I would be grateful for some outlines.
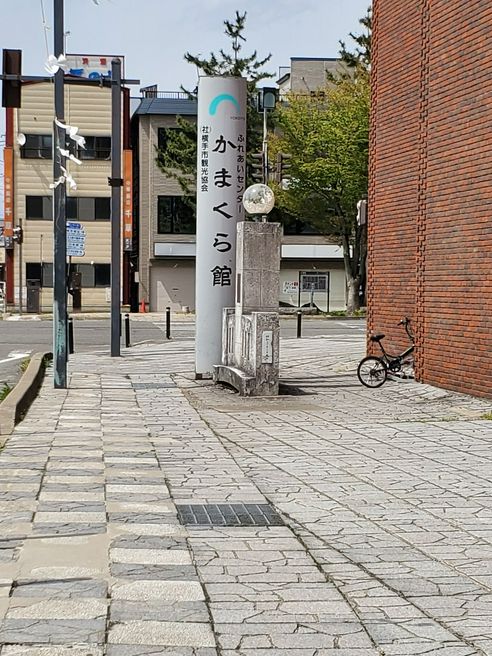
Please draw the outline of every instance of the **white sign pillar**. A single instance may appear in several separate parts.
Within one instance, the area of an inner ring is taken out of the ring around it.
[[[236,228],[238,221],[244,220],[244,211],[242,202],[246,176],[246,79],[239,77],[200,77],[198,90],[197,163],[196,298],[196,363],[195,370],[197,378],[212,378],[213,366],[221,363],[222,351],[222,314],[225,307],[233,307],[235,303],[236,251]]]

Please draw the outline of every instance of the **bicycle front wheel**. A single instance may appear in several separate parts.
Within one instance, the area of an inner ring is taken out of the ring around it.
[[[387,378],[387,368],[385,363],[381,358],[374,356],[368,356],[359,363],[357,374],[359,381],[365,386],[371,388],[377,388],[383,385]]]

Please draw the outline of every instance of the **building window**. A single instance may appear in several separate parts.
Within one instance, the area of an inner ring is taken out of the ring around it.
[[[108,197],[67,197],[66,202],[66,214],[68,220],[85,221],[109,221],[111,210],[111,199]]]
[[[31,220],[42,220],[51,221],[53,217],[52,197],[48,196],[26,196],[26,219]]]
[[[195,234],[196,230],[196,218],[194,209],[183,197],[177,196],[158,196],[158,210],[157,214],[158,222],[158,234]]]
[[[24,145],[20,149],[21,158],[28,159],[52,159],[52,135],[47,135],[27,134],[25,136],[26,140]]]
[[[95,283],[95,287],[110,287],[110,264],[100,263],[94,264]]]
[[[305,222],[299,219],[289,218],[284,223],[284,235],[318,235],[322,234],[321,232],[312,226]]]
[[[71,272],[77,272],[81,274],[81,284],[82,288],[106,287],[110,286],[110,263],[96,263],[94,264],[76,264],[71,266]]]
[[[85,148],[79,148],[78,153],[78,157],[82,160],[109,160],[111,157],[111,137],[107,136],[85,136]]]
[[[110,263],[97,263],[93,264],[71,264],[71,272],[79,272],[81,275],[81,283],[83,288],[106,287],[110,286]],[[26,280],[39,280],[42,287],[49,288],[53,288],[53,265],[51,262],[35,263],[30,262],[25,264],[25,272]]]
[[[26,280],[39,280],[41,287],[53,288],[53,264],[49,262],[44,262],[42,263],[26,263],[26,272],[25,270]]]
[[[328,275],[326,272],[314,273],[307,273],[302,272],[301,275],[301,292],[320,291],[328,291]]]

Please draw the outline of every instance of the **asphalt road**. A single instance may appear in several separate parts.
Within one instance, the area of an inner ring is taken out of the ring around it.
[[[0,321],[0,388],[2,383],[15,384],[19,376],[19,366],[22,361],[36,351],[52,350],[52,322],[43,320],[32,321]],[[76,352],[103,352],[109,350],[110,336],[110,323],[108,319],[91,320],[83,319],[74,319],[74,343]],[[347,320],[304,318],[302,326],[302,336],[332,335],[339,337],[365,333],[365,320]],[[165,324],[164,320],[134,319],[131,323],[131,338],[132,344],[149,341],[158,342],[165,340]],[[171,335],[174,340],[189,340],[194,338],[194,323],[190,319],[183,321],[173,321],[171,328]],[[281,335],[285,338],[295,338],[297,329],[295,318],[281,318]]]

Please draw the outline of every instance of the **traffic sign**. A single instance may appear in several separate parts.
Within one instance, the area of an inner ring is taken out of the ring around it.
[[[86,236],[85,229],[81,223],[73,222],[67,222],[67,256],[72,257],[82,257],[85,253],[85,238]]]

